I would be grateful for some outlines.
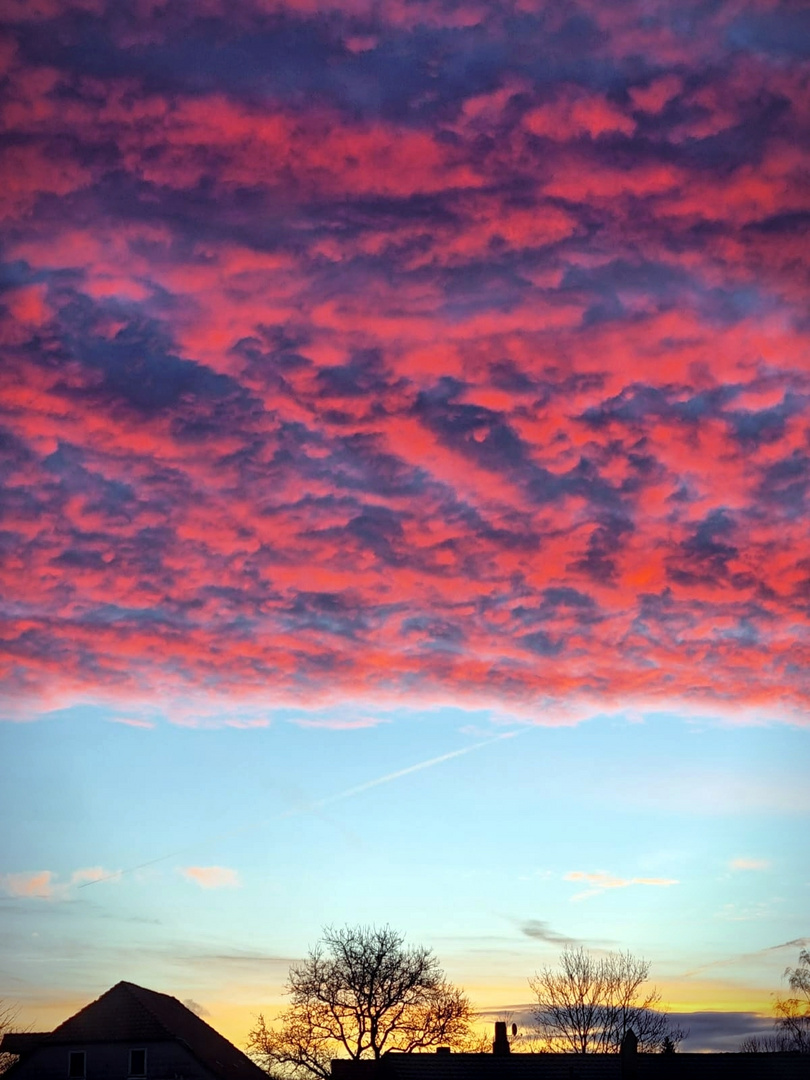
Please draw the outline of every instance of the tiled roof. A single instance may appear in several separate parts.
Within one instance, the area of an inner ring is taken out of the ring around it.
[[[810,1058],[797,1054],[643,1054],[626,1056],[617,1054],[511,1054],[507,1056],[484,1054],[405,1054],[389,1053],[377,1061],[332,1061],[332,1080],[806,1080],[810,1075]]]
[[[243,1053],[174,997],[147,989],[128,982],[120,982],[96,1000],[65,1021],[48,1036],[48,1042],[63,1044],[110,1042],[144,1043],[169,1040],[182,1042],[188,1050],[206,1069],[223,1080],[267,1080],[266,1074]]]
[[[619,1080],[622,1076],[620,1055],[590,1055],[512,1054],[508,1056],[474,1053],[433,1054],[419,1053],[410,1054],[392,1053],[383,1056],[378,1063],[364,1063],[371,1067],[355,1074],[341,1062],[333,1062],[333,1077],[337,1080],[349,1080],[354,1077],[358,1080],[568,1080],[573,1077],[577,1080]]]

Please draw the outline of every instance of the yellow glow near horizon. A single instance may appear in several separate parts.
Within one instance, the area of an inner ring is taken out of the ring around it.
[[[657,984],[667,1011],[680,1013],[699,1012],[747,1012],[766,1017],[772,1015],[773,998],[770,992],[760,987],[746,986],[729,981],[715,979],[663,981]],[[262,1013],[269,1022],[280,1012],[279,1004],[248,1004],[219,1001],[207,1004],[210,1014],[204,1019],[240,1048],[244,1048],[250,1030],[258,1013]],[[517,984],[513,983],[498,987],[488,985],[470,986],[466,988],[476,1010],[480,1014],[474,1025],[477,1033],[486,1034],[491,1028],[497,1013],[507,1015],[510,1011],[524,1008],[532,1003],[528,986],[524,995]]]
[[[748,1012],[763,1016],[772,1015],[773,996],[771,992],[762,988],[719,979],[674,979],[657,983],[665,1007],[672,1012],[683,1013],[708,1011],[725,1012]],[[229,998],[204,998],[204,1020],[238,1047],[244,1049],[251,1030],[259,1013],[271,1024],[283,1007],[275,996],[266,999],[252,998],[252,987],[246,992],[238,992]],[[481,983],[469,985],[465,988],[479,1014],[474,1027],[479,1034],[486,1034],[491,1027],[497,1014],[507,1015],[512,1010],[523,1009],[531,1005],[531,995],[527,986],[517,980],[497,985]],[[21,1029],[45,1031],[53,1029],[88,1004],[92,999],[67,994],[60,997],[50,997],[21,1002],[16,1025]],[[178,989],[173,995],[183,999],[183,992]]]
[[[666,1007],[672,1011],[682,1012],[705,1011],[733,1011],[750,1012],[765,1016],[771,1015],[773,1003],[772,992],[761,987],[749,986],[728,980],[716,979],[681,979],[657,983]]]

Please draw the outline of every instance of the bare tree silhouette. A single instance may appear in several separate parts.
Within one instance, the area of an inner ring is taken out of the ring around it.
[[[740,1052],[796,1052],[810,1054],[810,949],[801,949],[796,967],[787,967],[783,975],[788,979],[791,995],[776,997],[774,1008],[775,1015],[773,1035],[754,1036],[744,1039],[740,1045]]]
[[[403,935],[388,926],[325,928],[322,939],[302,963],[291,966],[287,987],[292,1004],[280,1015],[278,1026],[270,1027],[261,1014],[249,1037],[248,1050],[272,1076],[301,1079],[313,1076],[328,1080],[331,1059],[337,1057],[378,1059],[385,1050],[411,1051],[439,1045],[460,1046],[469,1038],[472,1009],[465,994],[450,984],[430,949],[405,946]]]
[[[579,1053],[618,1052],[626,1034],[631,1031],[636,1035],[641,1052],[670,1051],[686,1036],[684,1031],[670,1026],[667,1014],[660,1009],[661,996],[654,987],[645,990],[650,963],[627,952],[595,956],[580,948],[567,947],[563,950],[558,969],[543,968],[529,983],[537,998],[535,1017],[538,1029],[549,1049]]]
[[[791,995],[778,998],[776,1003],[777,1027],[781,1033],[789,1039],[791,1049],[804,1053],[810,1053],[810,950],[802,948],[796,967],[787,967],[785,974],[788,978]]]
[[[0,1040],[2,1040],[3,1035],[16,1030],[15,1023],[19,1008],[4,1001],[0,1000]],[[0,1052],[0,1073],[4,1072],[16,1061],[16,1056],[5,1052]]]

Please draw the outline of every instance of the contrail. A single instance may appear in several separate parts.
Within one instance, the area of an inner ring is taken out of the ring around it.
[[[774,946],[765,947],[753,952],[738,954],[707,963],[684,973],[681,977],[686,978],[699,974],[711,968],[734,965],[742,961],[750,960],[763,955],[783,950],[787,948],[800,948],[810,943],[810,937],[800,937]]]
[[[327,797],[312,804],[306,809],[317,809],[335,803],[416,772],[433,767],[448,760],[468,754],[505,739],[515,737],[520,731],[511,731],[463,748],[426,760],[357,785],[337,794]]]
[[[285,811],[270,819],[211,837],[212,843],[263,827],[270,822],[320,809],[345,800],[377,787],[384,785],[416,772],[431,768],[450,760],[469,754],[504,740],[512,738],[531,728],[526,728],[510,731],[462,748],[426,760],[364,782],[327,797],[309,803],[302,807]],[[136,865],[97,878],[79,885],[79,890],[146,868],[196,849],[200,845],[194,844]]]

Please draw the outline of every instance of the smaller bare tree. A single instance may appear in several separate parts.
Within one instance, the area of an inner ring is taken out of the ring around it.
[[[535,1018],[539,1029],[550,1049],[579,1053],[618,1052],[626,1033],[632,1029],[637,1038],[639,1050],[646,1052],[670,1050],[686,1036],[684,1031],[671,1027],[667,1015],[661,1008],[661,996],[655,988],[645,988],[649,973],[650,963],[627,952],[595,956],[580,947],[563,950],[558,969],[545,968],[529,981],[537,999]]]
[[[774,1004],[775,1017],[773,1034],[747,1037],[740,1045],[740,1052],[771,1053],[786,1052],[810,1054],[810,949],[801,949],[796,967],[789,967],[784,971],[791,993],[787,996],[777,996]]]
[[[777,999],[775,1008],[777,1016],[776,1025],[779,1033],[787,1039],[790,1049],[802,1053],[810,1053],[810,950],[804,949],[800,952],[797,965],[786,969],[791,995]]]
[[[16,1020],[19,1008],[4,1001],[0,1000],[0,1041],[2,1041],[3,1036],[16,1030]],[[0,1073],[6,1072],[16,1060],[16,1056],[5,1052],[0,1052]]]
[[[607,992],[601,963],[581,948],[576,949],[566,948],[561,955],[559,971],[545,968],[529,981],[531,988],[537,997],[538,1005],[535,1014],[538,1027],[552,1049],[560,1049],[578,1053],[585,1053],[593,1049],[600,1029],[600,1008]]]
[[[743,1039],[739,1046],[739,1053],[768,1053],[783,1052],[791,1050],[790,1041],[783,1033],[777,1032],[776,1034],[766,1035],[749,1036]]]

